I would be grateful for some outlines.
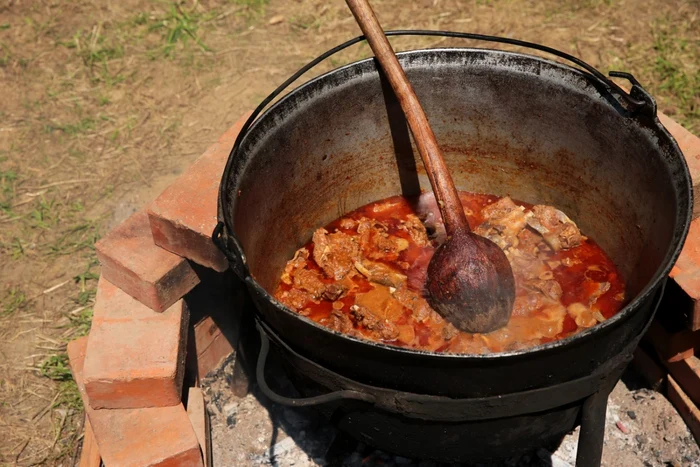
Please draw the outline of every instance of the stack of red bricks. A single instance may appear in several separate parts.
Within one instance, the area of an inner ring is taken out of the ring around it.
[[[664,115],[660,115],[661,121],[674,136],[685,156],[692,176],[695,193],[694,212],[689,234],[680,256],[670,274],[665,295],[653,323],[636,352],[633,363],[652,386],[659,389],[665,388],[666,394],[688,425],[696,440],[700,443],[700,358],[700,264],[700,139]]]
[[[224,336],[211,315],[191,316],[185,298],[198,284],[208,269],[223,272],[228,268],[227,261],[210,239],[217,220],[217,201],[219,182],[230,150],[247,114],[229,130],[194,163],[187,171],[148,206],[119,225],[95,245],[101,269],[90,335],[69,343],[68,352],[72,370],[86,409],[86,423],[81,466],[99,466],[101,461],[107,466],[210,466],[207,419],[202,392],[198,387],[184,388],[186,360],[194,362],[194,384],[232,351],[232,343]]]

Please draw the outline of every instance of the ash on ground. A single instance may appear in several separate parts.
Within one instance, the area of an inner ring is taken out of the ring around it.
[[[330,425],[322,416],[310,408],[287,408],[268,401],[252,382],[250,394],[238,398],[232,390],[235,356],[231,356],[215,373],[202,381],[210,415],[213,458],[214,466],[256,466],[260,465],[309,467],[322,466],[407,466],[434,467],[448,465],[429,461],[421,461],[394,456],[353,441]],[[648,388],[632,369],[628,369],[609,397],[602,465],[612,467],[700,466],[700,450],[684,422],[664,395]],[[554,453],[542,448],[524,456],[497,464],[461,464],[489,467],[573,467],[575,462],[579,429],[566,436]],[[272,374],[278,387],[284,388],[287,394],[296,394],[281,370]]]

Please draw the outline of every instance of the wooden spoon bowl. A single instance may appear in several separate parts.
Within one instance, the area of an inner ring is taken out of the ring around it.
[[[458,230],[441,245],[437,249],[428,266],[426,286],[429,293],[428,300],[433,309],[459,329],[471,332],[487,332],[505,326],[510,318],[515,297],[515,282],[509,261],[503,251],[493,242],[472,232]]]

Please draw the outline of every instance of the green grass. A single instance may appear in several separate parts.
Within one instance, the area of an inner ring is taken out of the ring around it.
[[[0,187],[3,191],[7,191],[10,187],[11,182],[15,181],[17,178],[17,172],[13,170],[8,170],[6,171],[0,171]]]
[[[99,278],[99,274],[93,271],[99,264],[98,260],[93,255],[88,262],[84,271],[73,277],[74,282],[79,286],[79,291],[77,296],[74,300],[78,305],[85,306],[93,302],[96,295],[96,285]],[[77,327],[83,328],[85,324],[84,320],[92,317],[92,310],[88,309],[76,316],[69,316],[70,321]]]
[[[13,260],[16,260],[25,255],[25,251],[24,246],[19,238],[15,237],[10,244],[9,251],[10,249],[10,254]]]
[[[76,411],[81,412],[83,408],[82,400],[76,383],[72,379],[68,381],[61,381],[58,386],[59,396],[54,404],[54,408],[62,406],[68,407]]]
[[[85,308],[79,312],[74,315],[69,315],[69,319],[71,326],[76,330],[75,335],[77,337],[87,336],[90,330],[93,316],[93,308]]]
[[[116,58],[121,58],[124,54],[123,45],[119,42],[100,33],[101,26],[94,28],[90,31],[78,30],[70,40],[66,41],[60,41],[59,44],[71,49],[75,49],[77,53],[81,58],[86,67],[91,67]]]
[[[269,0],[231,0],[231,4],[232,3],[241,7],[244,7],[244,9],[241,13],[248,21],[252,20],[265,13],[265,9],[269,2]]]
[[[94,243],[99,239],[98,230],[98,220],[83,220],[82,222],[71,225],[62,231],[56,240],[46,246],[44,253],[49,257],[68,255],[81,251],[94,249]]]
[[[36,201],[35,208],[30,212],[29,219],[29,226],[32,228],[37,228],[47,230],[55,227],[59,220],[55,199],[47,200],[42,198]]]
[[[44,376],[55,381],[67,381],[72,380],[72,376],[69,364],[67,353],[60,353],[49,357],[41,364],[39,370],[42,376]]]
[[[232,0],[233,4],[245,6],[251,9],[259,12],[263,10],[265,6],[269,3],[269,0]]]
[[[88,306],[94,299],[99,275],[91,270],[99,264],[93,253],[87,263],[84,271],[73,278],[79,289],[73,301],[82,307],[66,315],[69,321],[68,325],[73,331],[70,335],[69,340],[88,335],[90,330],[93,316],[93,308]],[[73,379],[69,364],[68,355],[64,352],[60,352],[45,359],[37,368],[40,375],[58,382],[58,394],[54,407],[68,407],[78,411],[82,411],[82,401],[76,384]]]
[[[9,315],[21,309],[25,308],[28,302],[26,295],[17,285],[13,287],[10,287],[2,301],[2,306],[0,315]]]
[[[205,14],[194,11],[194,8],[188,11],[180,6],[180,4],[172,2],[169,6],[165,14],[158,18],[152,19],[148,27],[149,31],[155,31],[160,33],[165,43],[156,52],[153,56],[160,55],[166,57],[172,57],[178,45],[182,43],[182,47],[186,47],[189,41],[193,41],[201,50],[208,51],[212,50],[199,38],[198,31],[200,22],[211,18],[212,12]]]
[[[90,117],[85,117],[74,123],[61,124],[51,123],[44,124],[44,131],[47,133],[51,133],[55,131],[59,131],[69,136],[74,136],[91,132],[91,131],[95,130],[97,119]]]
[[[652,33],[654,37],[653,49],[656,55],[653,65],[653,74],[656,82],[654,86],[664,94],[664,100],[672,103],[679,108],[680,112],[673,116],[682,124],[692,130],[697,130],[700,125],[700,108],[699,104],[700,90],[700,73],[698,69],[698,64],[700,60],[699,45],[697,39],[693,39],[693,32],[689,23],[678,25],[667,19],[662,19],[655,22],[652,26]]]
[[[0,212],[12,217],[14,216],[12,209],[12,203],[15,197],[15,183],[18,177],[18,173],[14,170],[8,170],[4,171],[0,171]]]
[[[79,412],[83,409],[82,400],[77,385],[74,380],[70,368],[68,356],[64,351],[48,358],[40,365],[38,370],[41,375],[58,383],[58,393],[52,407],[50,408],[67,407]]]

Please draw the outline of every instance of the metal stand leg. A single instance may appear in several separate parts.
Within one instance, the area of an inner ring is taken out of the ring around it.
[[[581,411],[581,426],[578,445],[576,463],[576,467],[599,467],[601,463],[605,430],[606,412],[608,397],[618,380],[624,367],[623,365],[622,370],[613,372],[608,378],[608,382],[602,386],[600,390],[587,398],[584,402]]]
[[[601,390],[587,398],[583,404],[581,418],[581,427],[578,445],[576,464],[577,467],[599,467],[601,462],[605,429],[605,423],[608,391]]]

